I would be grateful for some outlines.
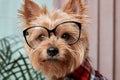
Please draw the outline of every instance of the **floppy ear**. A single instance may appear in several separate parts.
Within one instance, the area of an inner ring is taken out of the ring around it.
[[[84,2],[84,0],[68,0],[68,1],[63,7],[63,11],[70,14],[70,13],[74,14],[78,14],[82,15],[83,14],[87,11],[87,7]]]
[[[19,10],[19,12],[22,16],[22,18],[26,21],[26,25],[27,24],[31,21],[35,19],[37,18],[35,17],[37,17],[41,14],[45,14],[46,12],[46,7],[44,7],[44,9],[40,7],[34,2],[31,0],[24,0],[24,4],[22,10]]]

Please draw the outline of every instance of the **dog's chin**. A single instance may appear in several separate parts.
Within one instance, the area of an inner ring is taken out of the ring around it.
[[[65,75],[69,73],[70,73],[70,67],[71,69],[69,60],[64,59],[66,60],[62,59],[54,58],[48,58],[46,59],[45,59],[38,63],[40,64],[39,67],[41,71],[49,77],[54,77],[59,78],[67,76]]]

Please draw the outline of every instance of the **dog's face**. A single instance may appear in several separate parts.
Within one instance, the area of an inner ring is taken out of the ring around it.
[[[25,4],[23,6],[23,10],[20,10],[21,15],[22,13],[22,17],[24,20],[24,25],[22,26],[26,26],[24,32],[24,36],[26,40],[25,47],[29,57],[32,64],[35,69],[40,70],[50,77],[54,77],[59,78],[64,77],[68,74],[75,70],[77,67],[81,65],[85,58],[87,58],[88,54],[88,49],[89,43],[88,45],[88,40],[86,32],[84,25],[86,25],[86,22],[87,16],[85,15],[86,7],[83,1],[81,0],[68,0],[68,1],[61,10],[57,10],[47,11],[46,7],[39,7],[37,4],[30,0],[25,0]]]

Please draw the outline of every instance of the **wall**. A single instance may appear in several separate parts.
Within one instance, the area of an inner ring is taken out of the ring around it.
[[[120,64],[118,56],[120,56],[120,50],[117,48],[120,48],[120,41],[119,43],[120,38],[119,33],[120,35],[120,23],[119,25],[120,19],[120,15],[117,15],[120,13],[120,9],[118,9],[120,2],[119,0],[108,0],[110,1],[102,0],[92,0],[88,2],[88,3],[90,7],[89,15],[92,16],[93,22],[90,26],[89,28],[90,38],[91,46],[91,50],[90,55],[91,53],[93,54],[92,58],[96,57],[96,60],[92,60],[95,62],[95,65],[97,68],[99,70],[105,75],[107,76],[109,80],[119,80],[120,78],[119,73],[120,75],[120,70],[118,69],[120,66]],[[94,33],[94,37],[93,35]]]

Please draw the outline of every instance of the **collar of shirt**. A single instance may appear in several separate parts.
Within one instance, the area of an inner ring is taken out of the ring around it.
[[[88,60],[86,59],[81,66],[80,66],[72,73],[68,75],[66,75],[68,76],[63,79],[65,80],[107,80],[102,78],[104,78],[99,72],[94,70],[91,66]]]

